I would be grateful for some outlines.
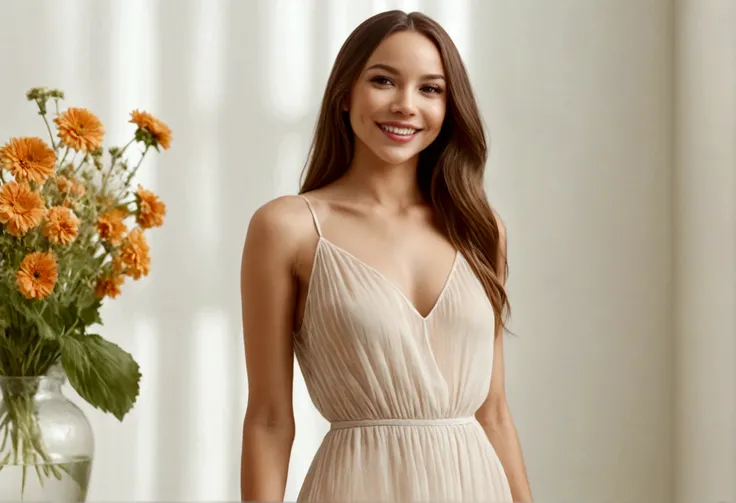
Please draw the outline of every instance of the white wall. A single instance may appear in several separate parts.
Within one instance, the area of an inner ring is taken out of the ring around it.
[[[147,162],[138,180],[162,195],[170,208],[166,226],[152,234],[153,272],[105,309],[105,334],[133,352],[144,368],[141,402],[123,425],[86,407],[97,432],[98,449],[90,501],[235,500],[238,496],[240,428],[246,399],[237,277],[243,236],[252,211],[269,198],[295,191],[327,74],[337,49],[352,28],[372,13],[395,7],[428,12],[448,28],[466,58],[491,137],[488,189],[509,227],[513,336],[507,343],[508,388],[537,501],[696,501],[734,500],[727,464],[733,445],[733,319],[735,249],[719,240],[734,230],[733,151],[721,147],[733,133],[733,81],[726,81],[725,25],[718,11],[726,2],[690,2],[679,4],[677,26],[686,32],[683,44],[674,46],[674,4],[664,0],[531,1],[457,0],[372,1],[368,0],[191,0],[65,1],[63,9],[41,0],[29,0],[0,6],[0,139],[44,131],[23,95],[30,86],[47,85],[65,89],[69,104],[89,107],[105,121],[110,142],[123,142],[131,131],[126,116],[132,108],[144,108],[165,119],[175,132],[174,149]],[[293,500],[327,424],[315,413],[300,380],[294,397],[299,426],[286,499]],[[677,66],[679,116],[675,132],[673,71],[676,47],[684,63]],[[699,410],[715,419],[716,434],[696,423]],[[705,500],[702,481],[717,476]],[[677,171],[673,170],[675,136],[679,141]],[[714,360],[732,368],[711,369]]]
[[[487,2],[477,16],[485,21],[477,44],[485,50],[486,67],[474,77],[492,134],[489,191],[507,220],[510,238],[510,284],[515,337],[507,343],[509,392],[525,449],[536,498],[540,501],[669,501],[671,496],[672,374],[671,270],[672,266],[672,89],[672,9],[665,1],[566,1]]]
[[[676,128],[675,213],[678,222],[675,242],[677,279],[676,288],[676,402],[675,444],[676,462],[674,475],[675,491],[679,502],[736,501],[736,53],[736,2],[728,0],[682,0],[677,3]]]

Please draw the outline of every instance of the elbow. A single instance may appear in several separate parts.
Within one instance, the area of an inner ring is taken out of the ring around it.
[[[280,413],[272,410],[249,408],[246,412],[243,423],[243,428],[244,434],[250,433],[254,433],[280,439],[283,442],[293,443],[295,436],[295,421],[292,413]]]
[[[505,400],[497,400],[477,412],[475,416],[477,420],[485,430],[496,431],[503,431],[513,427],[513,422],[509,408]]]

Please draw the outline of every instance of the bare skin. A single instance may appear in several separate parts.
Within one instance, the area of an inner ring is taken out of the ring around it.
[[[376,50],[351,93],[349,112],[357,140],[354,158],[346,174],[335,183],[307,194],[318,216],[324,237],[380,272],[399,289],[423,316],[433,308],[455,260],[455,249],[435,225],[431,208],[424,202],[416,184],[417,154],[433,141],[439,131],[445,112],[443,80],[426,76],[443,74],[442,63],[434,46],[416,33],[398,33],[388,38]],[[318,236],[304,199],[286,195],[262,206],[252,217],[244,246],[241,275],[243,325],[249,388],[247,409],[243,426],[241,501],[283,501],[295,427],[292,400],[293,365],[292,335],[300,329]],[[502,337],[497,337],[492,384],[486,401],[476,415],[501,459],[510,482],[514,501],[532,501],[516,433],[506,404],[503,372]],[[421,129],[413,141],[402,145],[387,139],[376,123],[398,120]],[[389,65],[396,72],[370,68],[374,64]]]

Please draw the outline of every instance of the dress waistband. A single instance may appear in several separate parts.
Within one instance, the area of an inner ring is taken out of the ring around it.
[[[472,424],[475,420],[474,416],[467,417],[440,418],[428,419],[371,419],[347,421],[336,421],[331,423],[331,430],[340,429],[366,427],[389,426],[432,426]]]

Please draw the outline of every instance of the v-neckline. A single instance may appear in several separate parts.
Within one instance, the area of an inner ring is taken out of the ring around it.
[[[367,270],[371,271],[372,273],[396,292],[404,301],[416,316],[426,322],[439,307],[454,276],[461,254],[459,250],[456,250],[454,259],[449,272],[446,277],[444,284],[430,310],[426,315],[422,315],[416,306],[395,282],[391,280],[383,273],[375,267],[367,263],[352,253],[339,246],[323,236],[319,236],[319,243],[324,243],[333,249],[346,256]]]

